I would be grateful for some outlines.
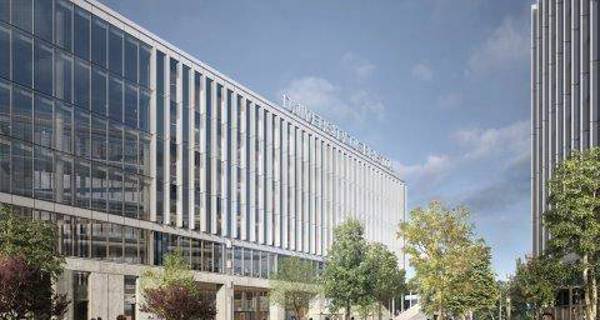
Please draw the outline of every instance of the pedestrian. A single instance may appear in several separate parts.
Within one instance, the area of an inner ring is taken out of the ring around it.
[[[126,320],[126,317],[123,315],[118,315],[116,319],[117,320]]]

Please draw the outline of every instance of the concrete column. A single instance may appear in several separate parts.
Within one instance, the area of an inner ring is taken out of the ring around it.
[[[229,89],[224,85],[221,90],[222,97],[220,105],[221,111],[221,123],[216,125],[221,126],[221,140],[218,142],[221,147],[221,162],[216,165],[221,166],[221,183],[219,192],[221,195],[221,235],[226,236],[230,236],[229,227],[230,227],[229,218],[229,199],[227,195],[230,182],[228,174],[228,168],[230,161],[228,158],[228,148],[232,148],[228,143],[228,133],[229,135],[228,126],[229,121],[228,108],[228,101]]]
[[[88,311],[89,317],[101,317],[104,319],[114,319],[124,311],[124,276],[120,275],[97,273],[90,273],[88,280],[88,294],[89,300]]]
[[[258,189],[256,193],[257,200],[258,230],[258,242],[261,244],[265,244],[265,200],[265,191],[266,187],[265,182],[265,160],[266,156],[265,149],[265,110],[261,107],[257,106],[256,109],[258,119],[257,122],[257,129],[258,151],[256,159],[257,159],[257,177]]]
[[[174,133],[176,144],[176,152],[177,156],[176,163],[176,186],[177,190],[176,201],[176,213],[175,222],[178,227],[183,227],[183,193],[185,189],[183,183],[183,134],[188,134],[183,132],[183,119],[182,115],[183,113],[182,96],[183,92],[182,85],[182,64],[181,62],[177,64],[176,83],[177,88],[175,97],[177,114],[176,125],[176,132],[171,134],[172,137]]]
[[[289,194],[289,200],[288,204],[289,210],[289,243],[289,247],[291,251],[296,249],[296,188],[296,180],[295,176],[296,168],[296,132],[295,134],[296,129],[294,125],[290,123],[288,135],[289,141],[288,140],[289,164],[289,182],[288,180],[289,188],[288,190]]]
[[[248,171],[247,155],[249,148],[247,141],[247,130],[246,126],[248,113],[246,106],[246,99],[242,96],[240,99],[240,104],[238,107],[240,121],[239,125],[240,129],[240,139],[239,143],[240,155],[240,200],[240,240],[248,240],[247,229],[248,225],[247,198],[247,169]]]
[[[199,139],[200,155],[199,177],[200,189],[200,214],[199,225],[201,232],[208,232],[207,207],[207,192],[206,188],[207,184],[206,179],[207,174],[206,170],[207,158],[207,130],[209,130],[207,123],[207,111],[206,96],[207,78],[203,73],[200,79],[200,85],[199,100],[199,106],[198,106],[200,114],[200,135]]]
[[[309,213],[308,218],[308,227],[307,234],[309,241],[308,247],[311,254],[315,254],[316,250],[316,214],[315,216],[316,206],[315,189],[316,185],[315,176],[315,139],[314,135],[309,135],[308,148],[309,148],[308,165],[309,172],[308,195],[308,209]]]
[[[302,238],[303,242],[302,246],[303,252],[308,253],[310,250],[310,193],[309,177],[310,173],[309,148],[309,141],[310,135],[305,131],[303,131],[302,138],[302,165],[303,169],[302,184],[302,199],[303,204],[302,209]]]
[[[225,284],[221,286],[217,292],[216,297],[216,307],[217,311],[216,320],[229,320],[233,319],[234,315],[234,288],[232,282]]]
[[[144,297],[142,293],[141,283],[141,279],[138,277],[136,281],[136,308],[135,312],[137,320],[149,320],[151,319],[151,315],[149,313],[145,313],[141,311],[141,307],[144,305],[145,301]],[[108,319],[111,320],[113,319]]]
[[[210,153],[209,157],[211,174],[211,181],[209,181],[211,188],[209,196],[210,206],[210,231],[213,235],[217,233],[217,197],[218,191],[216,190],[217,186],[217,164],[216,160],[217,156],[217,116],[216,118],[217,108],[220,108],[220,102],[217,98],[217,88],[219,85],[215,78],[212,83],[211,90],[211,102],[210,127],[211,137],[210,144]]]
[[[289,143],[288,130],[289,126],[287,122],[283,121],[281,124],[281,141],[280,146],[282,154],[281,160],[282,166],[282,171],[280,172],[281,182],[281,200],[282,206],[281,210],[282,222],[281,221],[282,235],[281,244],[284,249],[289,249],[289,244],[288,240],[289,234],[289,209],[288,194],[289,182],[288,175],[290,174],[289,169]]]
[[[238,196],[238,168],[239,164],[238,159],[238,120],[237,122],[238,114],[238,92],[234,89],[230,100],[231,104],[230,111],[231,109],[230,120],[231,124],[230,128],[231,152],[230,166],[231,170],[230,185],[230,199],[229,197],[230,207],[229,205],[231,216],[230,227],[231,233],[230,231],[231,238],[235,238],[239,237],[237,228],[239,211],[237,210],[239,201]]]
[[[264,224],[266,232],[265,236],[265,241],[267,245],[273,245],[274,238],[273,211],[273,185],[273,168],[274,170],[273,162],[274,158],[273,153],[274,146],[273,141],[273,115],[269,112],[265,112],[264,136],[266,147],[264,151],[264,159],[266,160],[265,173],[266,182],[265,187],[265,196],[266,202],[264,207],[265,211],[265,220]]]
[[[248,203],[248,221],[249,231],[248,240],[253,242],[257,241],[255,229],[256,229],[256,197],[257,193],[256,186],[256,116],[256,107],[254,103],[249,103],[247,112],[249,117],[249,129],[249,139],[247,147],[249,154],[249,161],[248,166],[249,178],[247,182],[247,188],[249,188],[248,199],[246,200]]]
[[[274,233],[274,237],[273,242],[276,247],[282,247],[281,238],[282,215],[281,208],[281,203],[282,199],[281,194],[281,151],[282,153],[281,144],[281,118],[274,115],[273,136],[273,148],[274,152],[273,163],[273,190],[274,194],[273,203],[273,210],[274,224],[272,233]]]
[[[277,304],[273,303],[269,303],[269,318],[271,319],[284,320],[285,318],[285,309],[281,306]]]
[[[69,270],[64,270],[55,284],[55,292],[58,294],[66,294],[66,299],[71,302],[68,307],[67,311],[65,315],[66,319],[74,319],[74,311],[75,307],[74,304],[73,275],[73,271]]]

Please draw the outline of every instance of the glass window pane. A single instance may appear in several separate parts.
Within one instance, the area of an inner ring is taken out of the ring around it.
[[[11,120],[10,117],[10,97],[11,87],[9,83],[0,80],[0,134],[9,135],[10,133]]]
[[[57,102],[55,106],[55,113],[54,124],[56,144],[55,147],[56,149],[67,153],[71,153],[72,147],[72,142],[73,122],[72,113],[73,111],[71,107],[60,102]]]
[[[60,50],[56,51],[55,60],[55,93],[56,97],[64,100],[70,103],[72,98],[72,78],[73,58]]]
[[[98,68],[92,68],[92,111],[101,115],[106,116],[107,110],[107,76],[106,72],[102,71]]]
[[[58,0],[55,4],[55,43],[68,51],[71,51],[72,45],[72,13],[73,9],[72,4],[68,1],[62,0]]]
[[[10,188],[11,183],[10,174],[11,170],[10,163],[10,148],[11,144],[9,140],[3,137],[0,137],[0,191],[2,192],[11,193]]]
[[[84,61],[77,59],[75,65],[74,80],[74,103],[78,106],[83,108],[89,111],[90,93],[90,67],[88,63]]]
[[[55,188],[55,201],[60,203],[67,204],[71,204],[73,197],[73,185],[74,181],[73,168],[73,160],[71,156],[66,155],[56,151],[55,160],[55,173],[57,177],[57,182]]]
[[[139,51],[139,84],[149,88],[150,82],[150,68],[151,50],[150,46],[142,45]]]
[[[139,102],[139,122],[138,127],[142,130],[149,131],[150,115],[150,92],[144,89],[140,89]]]
[[[123,117],[123,81],[115,77],[110,77],[109,90],[110,103],[109,108],[109,117],[122,123]]]
[[[115,262],[121,262],[123,255],[123,239],[122,226],[113,224],[111,224],[111,229],[109,233],[109,259]]]
[[[127,36],[125,43],[125,78],[133,82],[137,82],[138,70],[138,40],[130,36]]]
[[[34,11],[35,25],[34,27],[36,35],[52,43],[52,38],[53,28],[52,24],[53,6],[53,2],[48,0],[35,0]]]
[[[131,227],[124,227],[124,263],[135,264],[139,263],[138,256],[138,233],[136,229]],[[135,276],[133,282],[133,289],[135,294]]]
[[[32,142],[32,93],[28,90],[16,87],[13,89],[12,104],[12,123],[13,127],[12,132],[12,136],[27,141]]]
[[[115,28],[110,28],[109,37],[109,69],[113,72],[119,75],[123,75],[123,33],[119,30]]]
[[[165,83],[164,78],[165,56],[162,52],[158,51],[157,50],[156,59],[156,86],[157,94],[160,95],[164,95],[165,91],[164,85]]]
[[[90,115],[85,111],[80,110],[76,110],[75,115],[75,120],[74,122],[76,127],[75,132],[75,137],[74,141],[75,153],[78,156],[88,158],[90,157]]]
[[[42,43],[41,41],[36,41],[35,46],[35,89],[51,96],[53,92],[53,72],[52,68],[53,52],[52,47]]]
[[[35,147],[34,176],[34,195],[36,199],[39,199],[52,201],[54,198],[54,174],[53,155],[52,150],[41,147]]]
[[[138,156],[140,168],[140,172],[145,175],[149,176],[151,175],[150,170],[150,136],[146,134],[140,133],[139,140],[139,156]]]
[[[128,170],[135,173],[137,164],[137,146],[138,148],[137,133],[133,130],[125,130],[124,151],[124,161],[128,166]]]
[[[203,271],[212,272],[213,270],[213,243],[209,241],[203,241]]]
[[[91,57],[93,62],[102,66],[105,67],[107,66],[107,33],[108,27],[107,23],[102,20],[98,18],[94,17],[92,27],[92,52]]]
[[[75,204],[80,207],[89,208],[90,202],[90,189],[91,185],[90,172],[90,162],[86,160],[81,159],[77,159],[75,162],[75,177],[76,195],[76,199]]]
[[[10,22],[10,0],[0,0],[0,20],[4,21],[8,23]]]
[[[137,127],[137,117],[138,117],[137,113],[138,105],[137,107],[138,100],[137,91],[137,87],[128,83],[125,87],[125,106],[124,110],[125,116],[125,123],[129,126],[135,128]]]
[[[32,148],[30,144],[17,141],[13,141],[12,156],[12,163],[13,167],[12,178],[12,193],[28,197],[32,197],[32,171],[33,167],[32,158]]]
[[[121,215],[123,214],[123,174],[122,170],[114,168],[110,168],[109,171],[108,206],[108,212],[112,214]]]
[[[92,168],[92,209],[98,211],[102,212],[106,212],[108,180],[107,179],[107,171],[106,167],[98,163],[94,162]]]
[[[32,51],[33,43],[31,37],[25,35],[17,31],[13,30],[13,44],[12,48],[13,52],[13,80],[18,83],[32,87]]]
[[[157,95],[156,108],[156,127],[158,136],[163,137],[164,137],[164,123],[165,121],[164,116],[165,112],[164,107],[165,105],[163,96]]]
[[[12,2],[12,24],[20,28],[30,32],[32,31],[32,18],[33,14],[32,9],[32,0],[16,0]]]
[[[90,14],[86,11],[78,8],[75,13],[74,20],[74,53],[78,56],[87,60],[89,60],[90,52]]]
[[[150,216],[149,209],[150,211],[150,188],[151,180],[145,177],[139,176],[139,181],[138,185],[139,189],[139,219],[145,220],[149,220]]]
[[[138,190],[138,181],[136,175],[126,174],[124,177],[124,194],[123,192],[124,200],[124,216],[136,219],[138,218],[138,201],[139,197]]]
[[[109,227],[110,223],[104,223],[96,222],[91,224],[92,232],[92,258],[102,259],[106,259],[107,255],[107,239]]]
[[[35,135],[34,139],[36,144],[42,145],[51,148],[53,140],[53,101],[50,99],[42,96],[38,94],[35,98],[35,114],[34,112],[35,120]]]
[[[10,76],[10,30],[0,25],[0,77],[9,78]]]
[[[106,149],[107,145],[106,140],[106,126],[107,124],[106,120],[100,119],[96,117],[92,117],[92,159],[99,161],[106,161]]]
[[[109,125],[110,125],[110,129],[108,133],[109,138],[108,147],[108,159],[112,165],[118,166],[122,166],[123,154],[123,128],[112,121]]]
[[[243,275],[246,276],[252,276],[252,250],[250,249],[244,248],[243,253],[244,251],[244,257],[243,266],[244,270]]]

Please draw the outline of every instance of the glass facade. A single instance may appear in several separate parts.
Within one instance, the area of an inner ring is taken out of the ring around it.
[[[2,42],[0,91],[1,107],[1,136],[0,156],[4,165],[2,174],[10,183],[3,186],[4,192],[140,219],[149,219],[149,197],[145,194],[151,183],[148,156],[150,141],[148,130],[149,73],[148,46],[127,34],[126,51],[123,47],[124,31],[110,27],[111,38],[105,36],[109,25],[68,1],[35,0],[35,5],[29,1],[12,1],[10,19],[6,18],[0,24],[0,38]],[[106,50],[110,50],[108,55],[109,69],[106,68]],[[139,51],[143,52],[144,58],[138,59]],[[140,62],[147,64],[138,70]]]
[[[180,249],[195,270],[267,279],[276,268],[278,257],[270,248],[303,254],[320,261],[331,241],[337,215],[365,217],[367,236],[376,241],[395,241],[383,237],[383,225],[393,226],[402,214],[403,202],[394,200],[402,191],[401,183],[375,163],[368,162],[327,135],[321,135],[298,117],[286,117],[286,112],[159,41],[124,22],[113,25],[110,11],[99,13],[100,17],[68,0],[0,0],[0,192],[69,206],[108,214],[85,215],[93,219],[54,213],[52,219],[61,234],[60,248],[64,255],[123,263],[161,265],[164,254]],[[157,225],[177,228],[166,233],[150,230]],[[245,242],[258,246],[261,250],[247,248]],[[228,247],[223,244],[231,239],[235,243]],[[153,223],[140,224],[137,219]]]

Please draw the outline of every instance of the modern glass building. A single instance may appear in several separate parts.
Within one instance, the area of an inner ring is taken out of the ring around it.
[[[531,177],[533,237],[533,253],[537,255],[545,249],[545,243],[549,236],[542,224],[542,214],[548,208],[546,182],[551,178],[553,168],[573,150],[582,150],[599,145],[600,131],[599,87],[600,3],[596,0],[538,0],[532,5],[531,16],[531,90],[532,148]]]
[[[363,221],[368,239],[384,243],[402,259],[402,246],[395,234],[398,223],[404,219],[406,187],[390,167],[390,163],[380,155],[298,104],[276,105],[159,38],[101,4],[90,0],[0,0],[0,202],[11,205],[18,214],[54,223],[59,235],[58,249],[67,257],[67,270],[56,286],[72,300],[67,319],[114,318],[121,313],[140,320],[137,278],[148,266],[161,266],[164,254],[180,249],[200,280],[215,297],[219,319],[282,319],[284,311],[268,303],[268,277],[277,267],[277,261],[285,256],[297,256],[311,261],[320,269],[333,238],[332,229],[349,216]],[[311,312],[315,315],[326,312],[321,305]]]

